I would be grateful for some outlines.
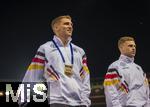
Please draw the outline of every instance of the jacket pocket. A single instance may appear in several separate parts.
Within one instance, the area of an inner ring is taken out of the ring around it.
[[[50,81],[48,84],[50,90],[49,91],[49,95],[52,97],[60,97],[61,95],[61,89],[60,82],[58,81]]]

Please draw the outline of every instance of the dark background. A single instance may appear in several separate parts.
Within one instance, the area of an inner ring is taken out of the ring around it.
[[[74,27],[73,38],[73,42],[84,49],[87,55],[88,59],[88,63],[92,78],[99,77],[97,78],[102,78],[106,72],[109,65],[111,63],[119,57],[119,52],[117,48],[117,42],[120,36],[131,35],[136,39],[137,47],[137,54],[135,60],[138,64],[142,66],[145,72],[149,72],[149,60],[150,50],[149,46],[150,40],[149,41],[150,29],[150,22],[149,24],[150,16],[150,0],[86,0],[47,0],[49,1],[41,0],[30,1],[24,0],[7,0],[0,3],[0,66],[0,81],[21,81],[24,75],[27,68],[35,54],[39,46],[47,41],[51,40],[53,34],[51,28],[49,28],[48,23],[54,18],[60,15],[70,15],[73,19]]]

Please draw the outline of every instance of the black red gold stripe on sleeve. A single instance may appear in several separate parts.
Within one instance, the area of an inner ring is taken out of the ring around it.
[[[82,57],[83,58],[81,59],[86,58],[86,54],[85,53]]]
[[[35,54],[43,57],[45,57],[45,54],[39,51]]]
[[[60,78],[58,74],[52,65],[50,65],[50,67],[53,71],[54,73],[55,71],[55,75],[56,74],[58,78]]]
[[[107,72],[111,72],[109,73],[113,72],[117,72],[119,71],[115,68],[110,68],[110,70],[109,68]]]
[[[128,84],[125,80],[124,82],[127,87],[128,87]]]
[[[82,73],[83,67],[80,69],[80,73]]]
[[[118,73],[116,72],[118,72],[117,69],[113,68],[114,69],[108,69],[106,76],[105,74],[105,79],[110,79],[119,78],[120,77]]]
[[[37,55],[32,59],[32,62],[37,63],[39,63],[44,64],[45,60],[45,54],[39,51],[35,54]]]
[[[86,55],[83,55],[82,59],[82,63],[86,65],[87,65],[87,59]]]
[[[118,79],[105,79],[103,85],[106,86],[112,86],[119,85],[120,84],[120,80]]]
[[[121,79],[123,77],[121,76],[116,68],[111,68],[110,70],[109,68],[107,72],[112,73],[112,72],[116,72]]]
[[[129,91],[129,89],[124,85],[126,84],[121,83],[121,85],[126,92],[127,94]]]
[[[33,63],[32,62],[28,68],[29,72],[30,71],[43,70],[44,70],[44,66],[39,64]]]
[[[55,73],[50,70],[52,69],[47,68],[48,73],[49,71],[50,76],[57,78],[55,79],[58,80],[59,78]]]
[[[85,58],[83,58],[82,62],[83,64],[87,64],[87,59]]]
[[[116,73],[112,73],[114,74],[107,74],[105,75],[105,79],[111,79],[118,78],[120,76]]]
[[[111,69],[108,69],[106,76],[105,74],[104,86],[108,86],[120,84],[120,78],[117,72],[117,69],[113,69],[115,68]]]
[[[32,59],[32,62],[40,63],[44,64],[45,60],[38,58],[37,59],[36,57]]]
[[[80,75],[81,77],[84,73],[83,66],[80,70]]]

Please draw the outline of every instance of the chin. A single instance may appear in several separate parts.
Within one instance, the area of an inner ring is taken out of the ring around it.
[[[131,54],[133,55],[129,54],[131,55],[127,54],[129,55],[125,55],[131,58],[134,58],[135,55]]]
[[[73,35],[69,34],[68,37],[71,37]]]
[[[135,57],[135,54],[130,56],[133,57],[131,58]]]

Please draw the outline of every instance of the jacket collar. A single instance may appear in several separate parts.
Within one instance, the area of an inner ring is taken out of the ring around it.
[[[57,44],[59,47],[64,47],[63,43],[59,37],[55,35],[54,35],[53,39]],[[68,39],[68,42],[66,46],[68,47],[72,40],[72,38],[70,36]]]
[[[134,58],[131,58],[122,54],[121,54],[119,58],[119,60],[121,60],[127,63],[133,63],[134,62]]]

